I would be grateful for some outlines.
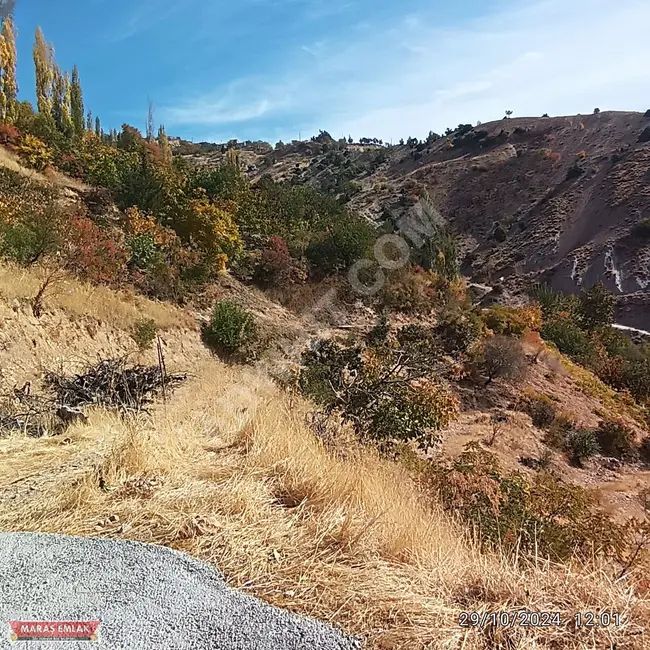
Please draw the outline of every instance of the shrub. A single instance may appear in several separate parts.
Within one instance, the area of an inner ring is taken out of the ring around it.
[[[10,124],[0,124],[0,145],[1,145],[9,149],[14,149],[21,139],[21,132],[14,126]]]
[[[603,452],[609,456],[621,459],[631,459],[636,455],[635,440],[635,435],[632,429],[626,425],[623,421],[615,419],[606,419],[601,422],[596,433],[598,443]]]
[[[484,333],[484,326],[479,313],[473,310],[462,310],[464,311],[449,314],[438,323],[434,331],[436,337],[445,351],[450,354],[457,355],[467,353],[471,346],[481,338]]]
[[[568,181],[581,176],[585,173],[585,169],[580,165],[576,163],[569,168],[567,172],[566,179]]]
[[[378,300],[381,306],[387,309],[409,314],[429,314],[434,308],[438,309],[445,305],[450,296],[450,285],[446,280],[433,271],[424,271],[421,267],[402,269],[392,274],[378,295]]]
[[[253,345],[257,340],[257,325],[252,315],[240,306],[230,301],[221,301],[216,304],[213,310],[209,324],[205,325],[202,329],[202,337],[204,342],[212,351],[229,359],[238,360],[248,360],[254,352]]]
[[[53,157],[53,152],[41,139],[27,133],[21,140],[15,149],[26,165],[39,171],[43,171],[46,167],[52,163]]]
[[[298,262],[291,256],[288,246],[280,236],[274,236],[269,241],[268,247],[262,251],[254,271],[253,278],[255,282],[263,288],[273,287],[284,288],[305,280],[305,275]]]
[[[140,319],[134,324],[132,332],[132,337],[138,346],[139,350],[143,352],[151,348],[156,338],[158,332],[158,328],[155,321],[152,319]]]
[[[72,217],[69,229],[65,235],[65,252],[66,266],[77,275],[92,282],[107,284],[116,284],[122,281],[126,275],[126,267],[130,254],[126,248],[97,226],[93,221],[82,215],[77,214]]]
[[[567,317],[560,317],[542,325],[541,336],[546,340],[554,343],[560,352],[567,354],[573,357],[582,358],[586,357],[591,351],[591,345],[587,335],[571,320]]]
[[[559,561],[576,558],[587,559],[600,552],[611,554],[620,553],[625,549],[627,540],[625,529],[597,511],[592,495],[582,488],[564,483],[555,476],[545,471],[538,472],[530,484],[520,472],[505,473],[494,456],[471,442],[459,457],[453,460],[429,465],[424,472],[424,483],[436,496],[448,511],[478,533],[480,542],[488,548],[515,551],[518,557],[540,556]]]
[[[556,418],[557,410],[555,405],[551,398],[546,395],[538,394],[532,394],[526,398],[524,405],[524,410],[531,416],[534,426],[544,429],[550,427]]]
[[[487,377],[486,385],[490,384],[494,379],[513,379],[521,377],[525,373],[526,363],[525,352],[520,341],[510,337],[497,335],[489,338],[482,344],[473,363],[480,372]]]
[[[432,338],[421,328],[415,326],[398,331],[395,336],[388,336],[385,324],[380,324],[379,330],[369,337],[365,346],[353,345],[344,346],[329,340],[322,340],[303,354],[299,386],[303,394],[315,400],[329,414],[337,414],[345,421],[351,423],[361,437],[378,442],[382,448],[390,448],[395,441],[415,441],[425,449],[437,440],[437,432],[458,415],[458,402],[447,386],[424,376],[433,372],[439,353]]]
[[[318,272],[325,274],[332,274],[345,270],[357,261],[363,259],[371,247],[376,237],[375,229],[368,223],[360,217],[350,215],[339,220],[329,227],[325,233],[310,244],[307,249],[306,254],[309,261]]]
[[[577,429],[575,421],[571,416],[563,413],[558,413],[547,427],[547,432],[544,438],[544,443],[549,446],[563,452],[568,450],[568,443],[570,435]]]
[[[487,327],[496,334],[511,336],[522,336],[527,330],[537,332],[541,331],[542,325],[542,313],[540,305],[532,305],[524,307],[513,307],[497,306],[486,311],[483,315],[483,319]]]
[[[579,298],[579,313],[581,325],[586,329],[590,330],[602,326],[609,326],[613,322],[616,302],[615,296],[605,288],[604,284],[599,282],[591,288],[586,291],[582,292]]]
[[[585,461],[597,455],[600,451],[598,440],[594,431],[584,429],[580,429],[570,433],[567,439],[568,449],[571,461],[578,466],[582,466]]]

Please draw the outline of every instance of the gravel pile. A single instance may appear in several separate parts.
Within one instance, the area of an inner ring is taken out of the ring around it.
[[[28,643],[29,650],[60,648],[81,648],[181,650],[357,650],[361,643],[324,624],[272,607],[228,587],[219,573],[209,566],[186,555],[163,547],[120,541],[25,533],[1,533],[0,541],[0,648],[20,648],[10,641],[10,620],[35,621],[101,621],[98,643],[75,641],[62,642],[36,641]]]

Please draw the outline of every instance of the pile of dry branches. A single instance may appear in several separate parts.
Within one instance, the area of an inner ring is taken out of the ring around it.
[[[126,358],[105,360],[87,368],[85,372],[72,376],[54,372],[48,373],[45,378],[46,393],[42,394],[32,394],[29,382],[19,389],[14,389],[10,395],[0,396],[0,435],[19,431],[31,437],[62,433],[67,426],[79,420],[86,421],[83,409],[90,406],[99,406],[116,409],[122,413],[143,411],[160,394],[164,399],[179,384],[187,379],[187,374],[168,374],[162,357],[158,366],[129,366]]]
[[[187,379],[187,375],[181,374],[168,375],[163,364],[148,367],[142,366],[129,367],[126,358],[100,361],[97,365],[88,368],[84,373],[70,377],[54,373],[47,373],[45,380],[48,387],[53,390],[58,404],[74,408],[81,408],[93,405],[116,408],[122,411],[141,411],[161,393],[164,397],[178,385]]]

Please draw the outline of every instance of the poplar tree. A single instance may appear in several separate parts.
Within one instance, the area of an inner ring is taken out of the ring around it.
[[[102,133],[101,128],[101,123],[100,118],[98,115],[95,119],[95,134],[97,137],[101,137]]]
[[[147,123],[146,138],[149,142],[153,142],[154,140],[155,125],[154,118],[154,107],[150,98],[148,101],[148,112]]]
[[[18,88],[16,72],[17,64],[16,32],[14,22],[11,15],[4,20],[2,28],[3,52],[3,58],[2,93],[4,105],[3,110],[3,117],[10,122],[14,122],[17,116],[17,100]]]
[[[164,125],[160,125],[158,133],[158,144],[162,153],[164,161],[171,164],[172,158],[172,153],[171,148],[167,134]]]
[[[33,52],[35,67],[37,105],[39,113],[47,117],[52,117],[52,87],[54,79],[53,50],[51,46],[46,42],[41,28],[37,27]]]
[[[70,114],[70,80],[67,73],[62,73],[58,65],[53,65],[52,98],[52,116],[58,131],[68,137],[72,135],[73,129],[73,125]]]
[[[86,127],[87,131],[92,132],[93,130],[93,118],[92,111],[89,109],[87,113],[86,123]]]
[[[76,137],[82,137],[85,129],[83,95],[77,66],[75,65],[72,70],[70,93],[71,116],[74,132]]]

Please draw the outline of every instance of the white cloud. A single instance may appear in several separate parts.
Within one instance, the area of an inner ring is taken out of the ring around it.
[[[434,10],[405,15],[383,29],[369,23],[347,32],[348,40],[333,36],[297,49],[292,59],[286,61],[273,86],[251,83],[233,84],[217,103],[204,97],[168,112],[176,123],[218,124],[259,120],[259,137],[283,132],[286,139],[323,128],[335,135],[369,136],[395,140],[412,135],[422,136],[461,123],[500,119],[508,108],[518,115],[590,113],[592,109],[644,110],[650,106],[647,90],[650,86],[650,40],[646,34],[650,18],[650,4],[645,0],[543,0],[524,5],[521,0],[503,0],[500,10],[457,28],[437,27]]]

